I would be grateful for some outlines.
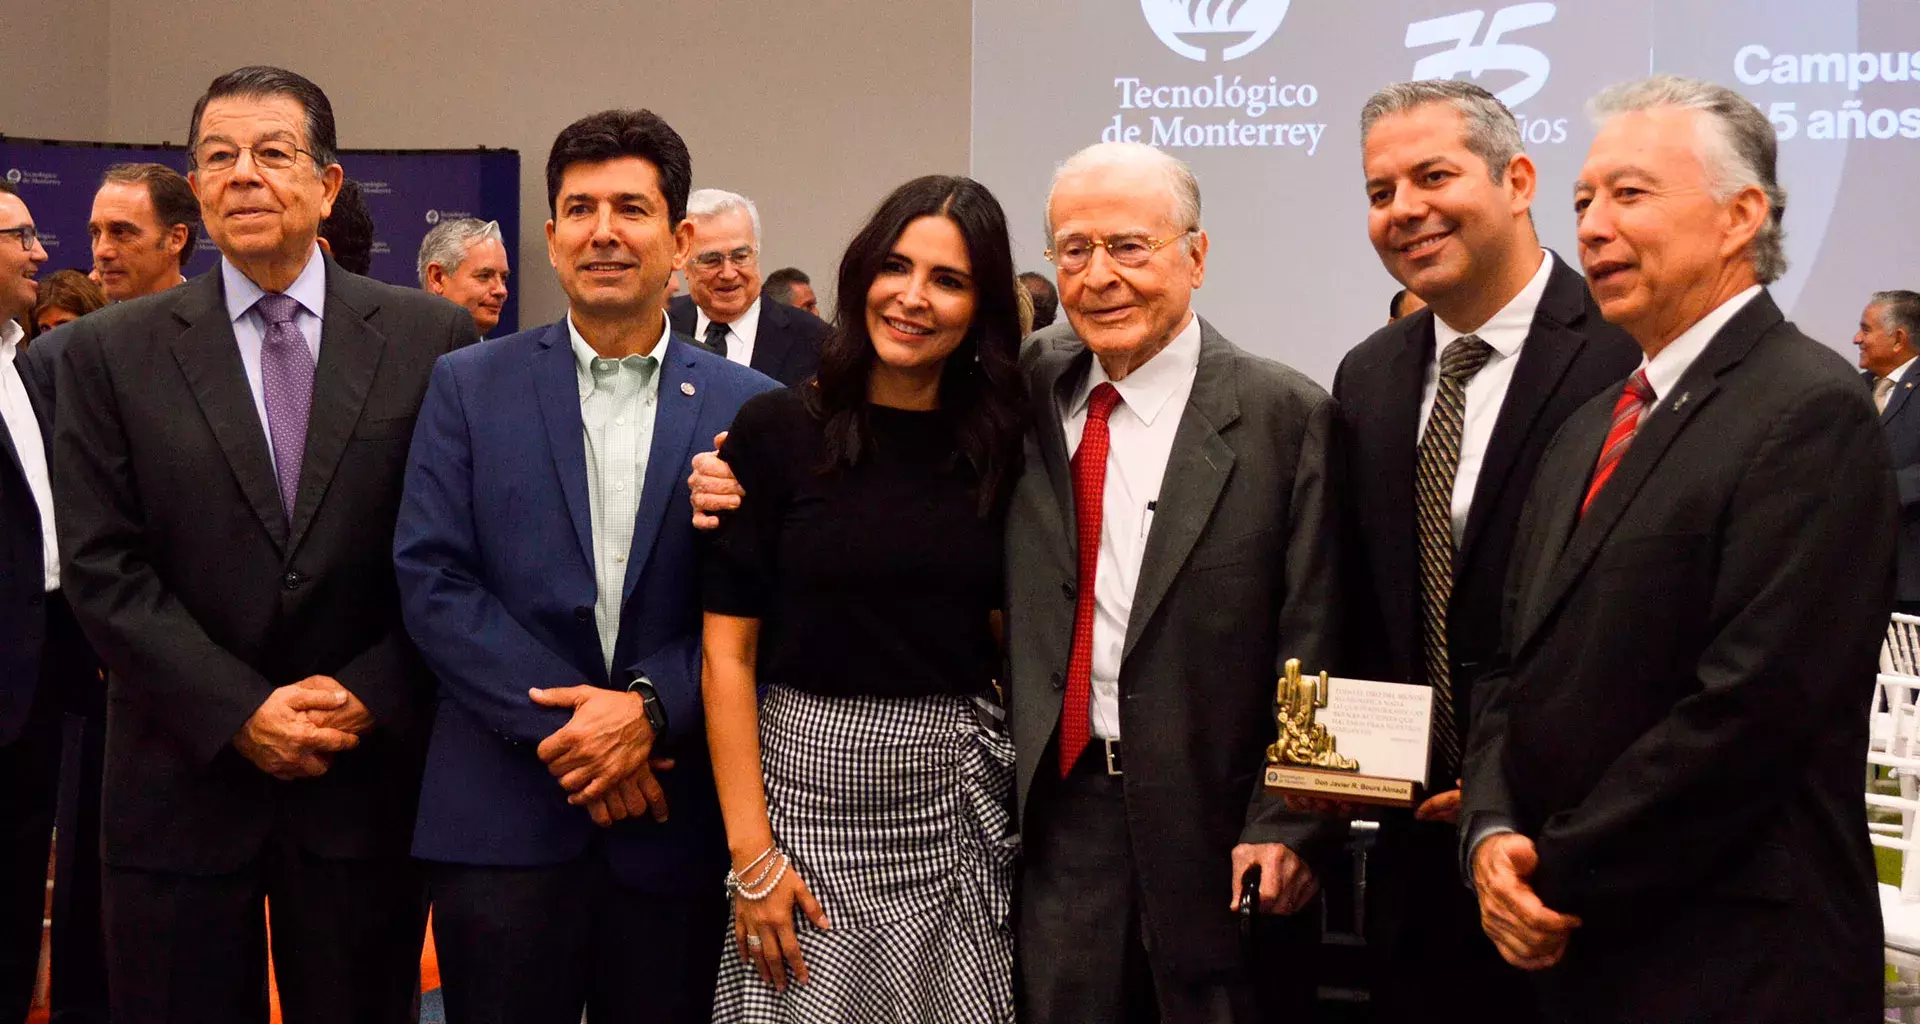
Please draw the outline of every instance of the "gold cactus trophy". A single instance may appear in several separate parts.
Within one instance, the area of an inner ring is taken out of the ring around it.
[[[1316,723],[1316,710],[1327,706],[1328,674],[1324,671],[1313,677],[1302,677],[1299,659],[1288,659],[1285,664],[1285,676],[1278,681],[1276,698],[1278,735],[1275,743],[1267,748],[1268,765],[1282,765],[1338,772],[1358,772],[1359,761],[1338,754],[1336,740],[1325,725]]]

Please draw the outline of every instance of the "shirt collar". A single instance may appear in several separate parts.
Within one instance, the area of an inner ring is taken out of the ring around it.
[[[1537,309],[1546,289],[1556,257],[1550,251],[1543,249],[1541,263],[1533,277],[1511,300],[1478,329],[1472,332],[1459,331],[1435,316],[1436,360],[1450,343],[1470,333],[1487,343],[1498,358],[1510,358],[1519,351],[1531,329]]]
[[[1172,396],[1191,379],[1196,371],[1201,347],[1200,317],[1190,311],[1188,322],[1165,348],[1120,381],[1112,382],[1128,409],[1143,422],[1150,425]],[[1111,380],[1096,356],[1086,379],[1077,390],[1066,412],[1069,417],[1080,415],[1086,407],[1094,386]]]
[[[305,310],[316,318],[323,319],[326,287],[325,271],[326,261],[319,256],[316,243],[303,270],[284,293],[298,302]],[[220,264],[230,322],[236,322],[249,311],[266,292],[248,278],[223,255]]]
[[[569,314],[565,319],[569,335],[571,349],[576,361],[576,378],[579,389],[579,397],[584,399],[593,391],[593,377],[592,370],[594,363],[602,358],[581,335]],[[671,325],[663,310],[661,338],[648,355],[633,354],[622,358],[621,363],[644,368],[646,364],[656,364],[666,358],[668,346],[671,340]]]
[[[1897,383],[1901,382],[1908,371],[1920,357],[1911,358],[1887,375],[1886,379],[1890,380]]]
[[[1729,299],[1711,311],[1650,359],[1643,359],[1642,368],[1658,404],[1678,382],[1719,331],[1763,289],[1756,284]]]
[[[750,348],[754,345],[760,320],[761,305],[764,300],[764,292],[734,321],[726,325],[733,334],[741,339],[744,344]],[[694,336],[696,340],[704,340],[706,332],[713,320],[696,304],[696,318]]]
[[[24,339],[25,331],[17,322],[11,319],[0,321],[0,355],[4,355],[5,362],[12,362],[17,354],[19,343]]]

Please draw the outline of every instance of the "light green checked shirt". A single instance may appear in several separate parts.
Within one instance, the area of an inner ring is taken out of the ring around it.
[[[567,323],[576,365],[576,378],[580,397],[596,583],[595,619],[603,655],[610,677],[619,627],[623,588],[649,457],[658,402],[660,360],[669,342],[669,329],[663,316],[662,336],[650,355],[631,355],[617,360],[600,357],[586,342],[569,317]]]

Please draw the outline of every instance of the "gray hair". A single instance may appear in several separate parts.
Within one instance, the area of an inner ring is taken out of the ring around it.
[[[687,216],[702,218],[714,216],[732,210],[746,210],[752,226],[754,242],[757,247],[761,242],[761,224],[756,205],[749,199],[739,194],[719,189],[704,188],[693,191],[688,197]]]
[[[1763,285],[1775,281],[1786,272],[1783,219],[1788,197],[1777,181],[1777,141],[1774,128],[1765,115],[1748,99],[1722,85],[1674,75],[1660,75],[1610,86],[1588,102],[1588,112],[1598,125],[1618,115],[1661,108],[1700,111],[1697,153],[1708,175],[1716,200],[1724,202],[1746,187],[1759,188],[1769,205],[1769,212],[1747,250],[1756,276]]]
[[[1486,164],[1492,181],[1497,184],[1504,180],[1506,170],[1513,158],[1524,152],[1523,138],[1513,114],[1498,98],[1480,86],[1464,81],[1441,79],[1402,82],[1390,85],[1373,94],[1364,104],[1360,118],[1363,150],[1372,128],[1382,118],[1432,104],[1445,103],[1464,118],[1464,146]]]
[[[1137,142],[1102,142],[1085,147],[1072,155],[1055,169],[1049,188],[1045,210],[1046,242],[1051,248],[1053,231],[1051,207],[1055,191],[1065,178],[1102,170],[1120,168],[1152,168],[1164,175],[1174,221],[1186,232],[1199,231],[1201,224],[1201,198],[1197,179],[1186,163],[1152,146]],[[1183,234],[1182,245],[1190,251],[1191,237]]]
[[[1910,290],[1886,290],[1875,292],[1871,297],[1869,305],[1879,309],[1883,327],[1888,330],[1906,330],[1909,344],[1920,349],[1920,293]]]
[[[428,278],[428,266],[438,263],[447,274],[457,271],[474,245],[489,238],[506,245],[497,221],[483,221],[473,218],[444,219],[424,237],[417,259],[417,273],[421,286],[425,288]]]

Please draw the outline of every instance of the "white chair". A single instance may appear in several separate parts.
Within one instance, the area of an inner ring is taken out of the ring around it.
[[[1901,854],[1900,884],[1879,886],[1887,962],[1896,972],[1896,980],[1887,984],[1886,1007],[1899,1010],[1897,1020],[1920,1024],[1920,835],[1916,835],[1916,823],[1920,821],[1920,714],[1916,714],[1915,700],[1920,698],[1920,675],[1883,673],[1877,675],[1873,702],[1874,738],[1867,755],[1866,792],[1871,843]]]
[[[1895,612],[1891,617],[1887,634],[1883,644],[1880,667],[1882,671],[1920,677],[1920,617]]]

